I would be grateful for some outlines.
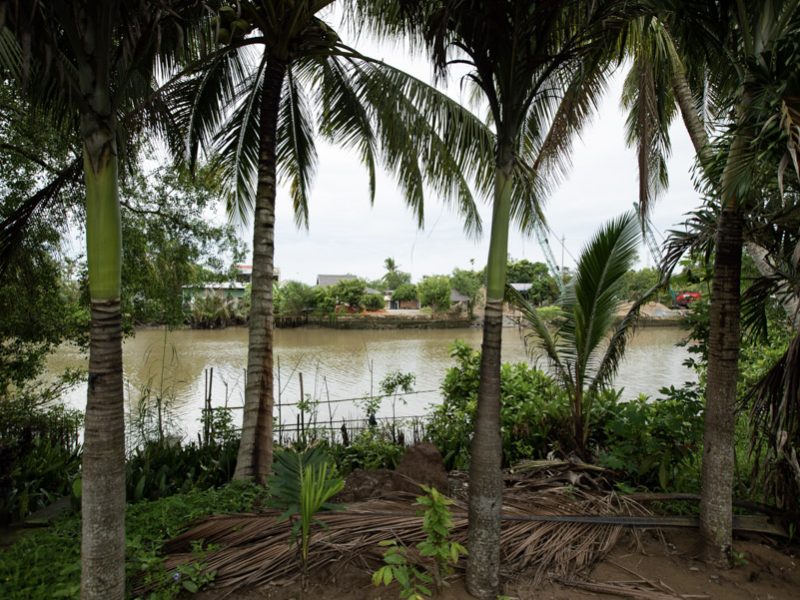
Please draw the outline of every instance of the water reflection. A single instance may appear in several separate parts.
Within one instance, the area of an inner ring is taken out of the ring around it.
[[[282,421],[291,423],[295,421],[296,407],[285,405],[300,400],[300,373],[303,375],[304,393],[320,401],[358,398],[369,394],[371,389],[377,394],[380,380],[393,369],[416,375],[415,394],[406,396],[406,404],[397,403],[397,415],[409,416],[425,414],[430,404],[439,401],[438,389],[447,368],[453,364],[448,350],[454,339],[462,339],[477,349],[481,345],[481,329],[436,330],[345,331],[325,329],[277,330],[275,342],[276,372],[275,387],[283,405],[280,410]],[[135,403],[146,385],[155,391],[161,390],[174,399],[172,407],[186,434],[194,435],[198,430],[198,420],[203,403],[205,370],[213,368],[212,404],[240,406],[243,401],[247,340],[247,330],[242,327],[222,330],[180,330],[166,333],[161,329],[141,330],[123,343],[127,399]],[[654,396],[662,386],[678,385],[695,377],[682,363],[687,356],[685,348],[675,346],[686,334],[677,328],[641,328],[633,337],[614,385],[624,389],[623,398],[630,398],[642,393]],[[508,328],[504,332],[502,355],[504,361],[527,361],[524,344],[517,330]],[[48,363],[49,372],[57,373],[68,367],[86,367],[85,357],[72,348],[62,348]],[[351,401],[330,404],[335,419],[359,417],[364,413],[358,405]],[[67,399],[69,405],[84,408],[86,391],[85,386],[72,390]],[[379,416],[391,414],[390,401],[385,401]],[[320,406],[320,419],[328,420],[328,406]],[[547,366],[542,359],[534,360],[540,366]]]

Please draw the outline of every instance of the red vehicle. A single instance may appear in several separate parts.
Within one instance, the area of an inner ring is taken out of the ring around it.
[[[701,298],[700,292],[690,291],[683,291],[676,294],[673,301],[674,306],[682,308],[686,308],[691,303]]]

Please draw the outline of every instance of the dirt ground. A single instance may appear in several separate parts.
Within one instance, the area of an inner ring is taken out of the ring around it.
[[[552,581],[534,587],[522,577],[506,583],[504,592],[507,596],[521,600],[532,598],[539,600],[580,600],[627,597],[648,600],[667,600],[671,598],[690,600],[800,600],[800,561],[797,557],[797,548],[779,550],[759,539],[738,540],[735,546],[739,559],[736,568],[723,570],[708,567],[695,558],[698,539],[696,531],[667,531],[663,539],[650,532],[641,533],[638,549],[631,535],[625,536],[608,557],[578,581],[605,586],[606,592],[591,591]],[[210,590],[197,596],[198,600],[216,600],[224,597],[233,600],[393,600],[399,598],[398,588],[376,588],[371,585],[369,571],[365,566],[351,563],[337,565],[323,573],[311,573],[309,587],[304,592],[299,582],[280,582],[256,589],[238,591],[228,595],[229,590]],[[440,600],[470,600],[459,577],[436,598]]]

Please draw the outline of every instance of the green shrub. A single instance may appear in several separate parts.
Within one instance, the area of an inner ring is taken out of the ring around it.
[[[362,431],[346,446],[339,444],[332,445],[329,450],[332,457],[341,473],[345,476],[356,469],[362,469],[369,470],[382,468],[389,469],[395,469],[404,451],[404,447],[392,441],[392,434],[390,430],[386,429],[369,428]]]
[[[449,277],[442,275],[440,276],[427,276],[418,284],[417,289],[420,304],[424,307],[431,307],[434,312],[439,312],[446,311],[450,306],[451,286]]]
[[[398,302],[409,301],[417,300],[417,289],[415,285],[408,283],[398,286],[392,293],[392,299]]]
[[[222,443],[198,444],[193,442],[189,444],[151,441],[135,449],[129,457],[126,466],[126,484],[128,501],[133,502],[145,499],[152,500],[196,489],[206,489],[220,486],[231,481],[235,468],[239,444],[239,439],[230,439]]]
[[[249,511],[264,501],[264,488],[249,483],[235,482],[222,488],[202,491],[196,490],[151,502],[147,501],[129,505],[126,512],[126,521],[128,597],[132,597],[132,587],[148,580],[159,585],[148,598],[155,600],[174,598],[182,586],[164,567],[160,549],[164,542],[185,530],[194,521],[207,515]],[[11,546],[0,551],[0,587],[3,591],[3,600],[49,600],[53,598],[78,598],[80,582],[80,519],[76,516],[70,516],[59,520],[47,528],[26,532]]]
[[[690,491],[697,489],[699,472],[696,468],[702,446],[703,430],[703,399],[696,384],[686,384],[683,388],[666,387],[660,391],[663,397],[654,401],[643,395],[634,400],[607,405],[601,418],[604,436],[599,454],[599,461],[602,465],[616,470],[622,474],[627,484],[653,489]]]
[[[380,294],[366,294],[363,299],[363,304],[366,310],[380,310],[384,308],[385,304],[384,297]]]
[[[503,464],[509,465],[522,459],[545,456],[553,449],[568,451],[572,446],[567,398],[565,392],[546,374],[523,363],[506,364],[501,367],[501,432],[503,444]],[[457,365],[447,371],[441,389],[444,402],[434,408],[426,434],[442,453],[447,468],[466,469],[469,463],[469,450],[477,401],[479,381],[480,352],[473,350],[463,342],[456,342],[450,352]]]
[[[73,482],[78,476],[80,464],[81,448],[78,442],[78,433],[84,416],[80,412],[60,405],[50,406],[43,405],[49,396],[41,396],[36,391],[6,398],[0,401],[0,525],[24,518],[32,512],[46,506],[56,499],[70,494]]]
[[[603,391],[593,400],[589,423],[588,446],[601,464],[615,470],[626,485],[668,489],[694,487],[695,467],[702,441],[702,396],[697,384],[687,384],[682,388],[666,388],[661,391],[664,398],[653,401],[643,397],[627,402],[620,401],[620,393],[614,390]],[[568,455],[575,447],[566,392],[548,375],[523,363],[506,364],[501,367],[501,430],[504,466],[509,466],[523,459],[544,459],[551,451]],[[457,365],[447,371],[442,387],[443,403],[435,407],[426,434],[442,453],[448,468],[465,469],[469,466],[469,451],[479,384],[480,353],[458,341],[450,351]]]

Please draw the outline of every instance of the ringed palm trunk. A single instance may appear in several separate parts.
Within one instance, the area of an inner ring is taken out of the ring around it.
[[[124,569],[125,559],[124,517],[125,513],[125,448],[120,296],[121,286],[121,228],[117,173],[117,159],[113,128],[95,115],[83,116],[87,253],[91,310],[88,390],[82,463],[82,482],[81,597],[85,600],[123,600],[125,589]]]
[[[501,473],[502,449],[500,426],[500,411],[501,407],[500,388],[501,345],[512,183],[512,155],[510,147],[499,147],[496,171],[491,235],[487,271],[487,288],[477,409],[471,451],[469,478],[469,515],[467,585],[468,592],[477,598],[494,600],[499,594],[499,576],[502,490],[503,482]]]
[[[258,178],[254,211],[253,262],[248,350],[248,364],[242,434],[234,479],[251,479],[263,484],[270,471],[273,453],[273,320],[274,233],[276,194],[276,134],[281,90],[287,67],[283,61],[270,59],[265,74],[261,100]]]
[[[738,162],[747,142],[743,134],[739,133],[733,141],[722,180],[722,209],[718,223],[710,313],[708,362],[700,514],[700,530],[703,543],[703,554],[706,561],[717,565],[730,565],[732,534],[732,501],[734,466],[734,443],[735,411],[740,343],[740,295],[741,257],[743,241],[743,217],[732,186],[733,168]]]

